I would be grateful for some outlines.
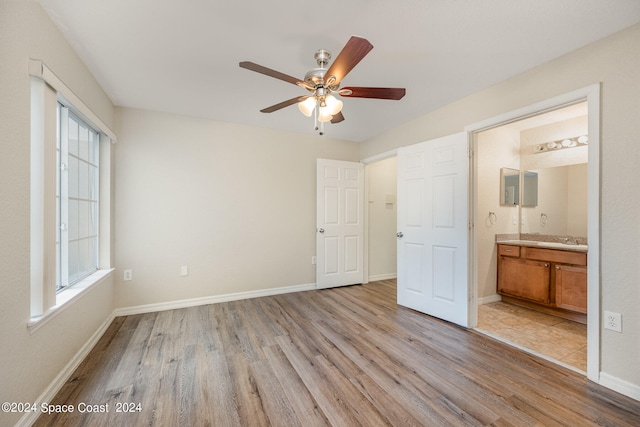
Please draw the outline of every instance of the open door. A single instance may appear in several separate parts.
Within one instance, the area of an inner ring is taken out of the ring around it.
[[[398,304],[463,326],[469,327],[468,245],[469,237],[469,171],[468,138],[467,131],[457,134],[401,148],[398,153]]]
[[[317,260],[316,279],[317,289],[363,283],[364,277],[364,165],[360,163],[322,159],[317,159],[317,213],[316,252]]]

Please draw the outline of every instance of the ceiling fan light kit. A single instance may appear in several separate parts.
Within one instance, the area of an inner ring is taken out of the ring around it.
[[[319,49],[314,56],[318,67],[311,70],[306,73],[304,80],[300,80],[296,78],[248,61],[240,62],[240,67],[294,84],[307,90],[311,94],[304,96],[299,96],[260,110],[264,113],[270,113],[297,103],[299,109],[307,118],[314,114],[315,130],[319,130],[321,136],[324,132],[324,123],[329,122],[336,124],[344,120],[342,112],[343,102],[334,96],[380,99],[399,100],[406,94],[405,88],[349,87],[340,88],[340,84],[343,79],[368,53],[374,47],[365,39],[360,37],[352,36],[328,69],[327,66],[331,57],[331,53],[324,49]]]

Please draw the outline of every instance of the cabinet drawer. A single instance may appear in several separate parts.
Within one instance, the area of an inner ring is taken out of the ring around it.
[[[502,256],[506,256],[519,257],[520,255],[520,251],[521,247],[520,246],[512,245],[504,245],[500,244],[499,246],[498,244],[498,254]]]
[[[556,263],[570,264],[575,265],[587,265],[587,254],[582,252],[576,252],[559,250],[525,247],[527,248],[523,248],[523,257],[529,259],[545,261]]]

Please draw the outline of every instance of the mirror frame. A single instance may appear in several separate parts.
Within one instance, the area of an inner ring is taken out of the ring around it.
[[[536,207],[538,204],[538,172],[534,171],[522,171],[522,182],[521,207]]]

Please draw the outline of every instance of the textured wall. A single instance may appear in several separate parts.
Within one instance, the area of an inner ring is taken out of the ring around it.
[[[107,125],[113,125],[113,106],[79,59],[37,3],[29,1],[1,1],[0,9],[0,97],[3,101],[0,106],[0,233],[2,240],[0,247],[0,359],[0,402],[33,402],[44,390],[109,316],[113,310],[113,292],[111,280],[107,280],[90,291],[39,330],[31,334],[27,328],[30,314],[30,250],[29,246],[30,190],[30,80],[28,72],[28,58],[42,59]],[[14,425],[22,414],[0,412],[0,425]]]
[[[629,191],[629,182],[640,161],[640,145],[637,140],[640,133],[640,82],[638,75],[640,64],[640,24],[639,24],[510,79],[400,126],[385,134],[362,143],[361,158],[367,158],[394,148],[458,132],[465,127],[496,116],[597,83],[602,82],[601,131],[601,295],[601,309],[623,313],[623,334],[602,330],[601,361],[602,372],[627,382],[637,389],[640,385],[640,371],[632,368],[640,358],[640,290],[640,223],[637,218],[640,210],[640,192]]]
[[[315,267],[310,258],[315,255],[316,223],[316,158],[358,161],[358,143],[337,140],[324,136],[298,134],[140,110],[118,108],[119,127],[116,160],[116,265],[118,269],[116,291],[117,307],[125,307],[315,283]],[[133,281],[120,282],[122,269],[133,269]],[[189,276],[180,276],[180,266],[189,267]]]

